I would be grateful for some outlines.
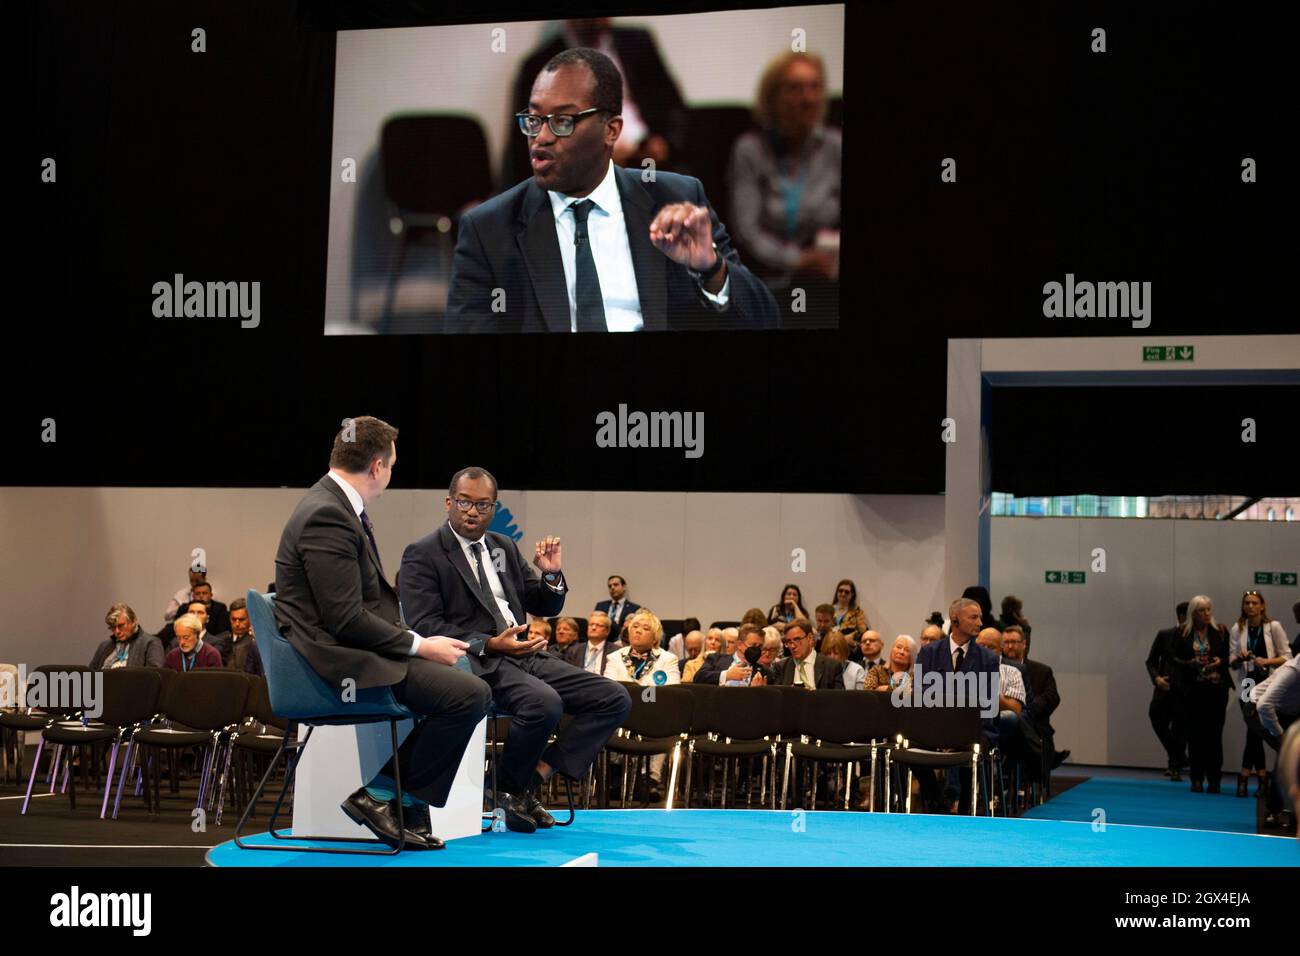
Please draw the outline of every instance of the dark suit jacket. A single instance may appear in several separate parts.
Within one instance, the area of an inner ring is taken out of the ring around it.
[[[1199,682],[1200,665],[1196,658],[1194,643],[1194,630],[1190,630],[1185,636],[1180,629],[1170,644],[1171,664],[1171,687],[1176,693],[1188,694]],[[1220,624],[1217,631],[1207,627],[1206,632],[1210,658],[1218,657],[1220,662],[1213,670],[1219,674],[1217,686],[1226,690],[1233,686],[1228,663],[1229,645],[1227,628]]]
[[[726,230],[710,206],[698,179],[660,171],[653,182],[642,182],[640,171],[614,168],[622,203],[645,332],[692,328],[775,328],[779,319],[776,303],[767,287],[740,263]],[[556,225],[548,194],[531,177],[461,216],[445,325],[448,332],[570,332],[570,308]],[[697,281],[649,242],[649,225],[660,208],[680,201],[710,207],[714,243],[726,261],[730,282],[728,307],[721,312],[705,299]],[[505,311],[493,312],[498,289],[505,292]]]
[[[819,653],[814,660],[814,688],[844,690],[843,673],[843,664],[837,660]],[[784,685],[793,685],[796,672],[796,665],[793,657],[785,657],[777,660],[771,665],[772,675],[771,684],[775,686]]]
[[[208,620],[206,626],[209,635],[229,634],[231,628],[228,606],[214,600],[208,609]],[[165,648],[169,650],[176,645],[173,620],[163,625],[157,635]],[[177,616],[184,612],[183,608]]]
[[[420,634],[449,636],[468,641],[484,640],[498,634],[492,613],[478,588],[476,576],[449,525],[445,524],[406,547],[400,570],[403,608],[412,627]],[[524,562],[513,539],[488,530],[483,540],[487,550],[484,560],[491,560],[498,548],[505,557],[506,570],[499,573],[514,620],[521,624],[526,622],[525,612],[542,617],[557,616],[563,608],[565,593],[557,593],[544,583],[536,571]],[[496,671],[501,656],[481,653],[479,648],[466,654],[475,675]],[[567,584],[561,575],[561,585],[567,592]]]
[[[999,661],[997,656],[971,639],[965,646],[966,650],[960,673],[981,672],[992,674],[992,688],[1000,687]],[[943,638],[921,647],[916,662],[924,671],[937,671],[941,673],[953,673],[952,660],[949,654],[949,638],[946,634]],[[997,745],[997,718],[985,718],[982,723],[991,745]],[[994,707],[998,706],[995,699]]]
[[[329,475],[322,477],[299,502],[283,530],[275,560],[276,571],[274,612],[281,634],[322,678],[337,686],[351,678],[359,689],[397,684],[406,678],[413,637],[402,622],[397,594],[381,573],[377,557],[345,493]]]
[[[563,659],[580,668],[584,668],[589,644],[585,641],[580,641],[570,646],[563,655]],[[608,656],[624,646],[620,641],[606,639],[602,648],[600,672],[603,676]]]
[[[1154,683],[1159,676],[1171,677],[1172,669],[1172,644],[1181,632],[1180,624],[1157,632],[1145,663],[1148,673],[1153,685],[1153,696],[1158,699],[1167,693]]]
[[[694,675],[692,682],[701,684],[718,685],[722,674],[734,664],[734,655],[723,651],[709,653]]]
[[[611,636],[617,638],[622,628],[634,613],[641,609],[640,605],[625,599],[620,620],[611,622]],[[613,602],[608,599],[597,603],[594,610],[601,611],[609,615]]]
[[[131,645],[128,651],[127,667],[162,667],[165,659],[165,651],[162,644],[157,637],[144,631],[138,624],[136,634],[130,639]],[[112,637],[99,644],[91,659],[89,666],[92,670],[102,670],[109,662],[108,657],[115,650],[117,643]]]
[[[687,116],[684,102],[661,57],[652,35],[647,30],[631,27],[614,27],[611,32],[612,45],[622,68],[625,82],[650,133],[663,136],[670,145],[669,163],[680,163],[684,160],[687,130]],[[527,57],[517,74],[512,99],[508,106],[506,152],[503,163],[500,189],[509,188],[532,174],[528,154],[530,140],[519,131],[515,113],[526,110],[534,82],[548,61],[568,47],[564,33],[559,35]]]
[[[1042,731],[1048,734],[1055,734],[1050,722],[1050,717],[1059,706],[1060,698],[1052,669],[1049,665],[1027,658],[1023,663],[1027,681],[1027,688],[1033,691],[1033,716]]]

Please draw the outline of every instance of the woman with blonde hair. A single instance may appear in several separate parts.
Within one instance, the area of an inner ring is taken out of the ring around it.
[[[1191,792],[1219,793],[1222,764],[1222,734],[1231,687],[1229,672],[1229,640],[1227,630],[1213,618],[1211,598],[1197,594],[1189,602],[1187,619],[1171,646],[1172,662],[1171,684],[1183,713],[1189,752]]]
[[[887,663],[874,666],[868,671],[862,689],[887,692],[910,681],[919,647],[918,642],[909,635],[901,634],[896,639],[892,647]]]

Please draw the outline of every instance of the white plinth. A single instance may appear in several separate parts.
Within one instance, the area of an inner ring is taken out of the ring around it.
[[[315,728],[297,770],[294,796],[293,833],[306,835],[374,838],[368,829],[352,822],[339,807],[344,799],[373,777],[391,757],[391,737],[387,722],[353,726],[323,726]],[[486,734],[486,719],[476,727],[466,748],[445,808],[430,807],[431,832],[445,841],[481,834]],[[399,745],[414,726],[409,719],[398,723]],[[307,728],[300,728],[300,740]]]

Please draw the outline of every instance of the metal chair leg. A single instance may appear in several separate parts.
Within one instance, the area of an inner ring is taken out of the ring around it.
[[[38,770],[40,757],[44,743],[43,734],[38,740],[37,750],[33,760],[32,768],[23,805],[20,811],[21,814],[26,814],[30,800],[34,783]]]

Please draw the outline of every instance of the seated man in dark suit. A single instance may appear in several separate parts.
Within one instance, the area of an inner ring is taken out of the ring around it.
[[[982,628],[983,613],[980,602],[971,598],[962,597],[954,601],[949,607],[950,632],[947,638],[922,646],[917,657],[917,666],[923,686],[930,679],[927,674],[936,673],[944,678],[943,706],[979,704],[983,709],[983,730],[988,748],[997,744],[1001,678],[998,657],[977,643],[976,639]],[[933,810],[940,804],[939,784],[928,771],[919,775],[924,801]],[[968,813],[971,791],[969,770],[962,770],[959,775],[961,784],[959,810]],[[958,685],[950,676],[972,674],[978,701],[971,700],[964,692],[969,683]],[[959,692],[965,699],[958,699]]]
[[[604,53],[577,47],[554,56],[536,78],[517,135],[528,135],[533,176],[464,214],[460,221],[448,304],[447,331],[480,332],[658,331],[668,329],[775,328],[778,308],[766,286],[743,265],[696,179],[662,171],[620,169],[611,160],[622,129],[622,81],[615,65]]]
[[[1054,747],[1054,729],[1049,720],[1061,702],[1052,667],[1028,658],[1024,632],[1020,625],[1013,624],[1006,627],[1003,634],[1002,651],[1005,659],[1012,663],[1019,663],[1023,666],[1030,702],[1029,711],[1043,746],[1043,752],[1048,755],[1051,769],[1055,768],[1069,756],[1070,750],[1056,751]]]
[[[775,661],[772,666],[772,685],[802,686],[806,689],[844,690],[843,665],[840,661],[826,655],[819,655],[813,648],[814,627],[806,618],[798,617],[786,625],[783,641],[787,650],[788,656]],[[762,676],[758,674],[753,683],[757,685],[763,682]]]
[[[536,796],[538,789],[557,771],[576,781],[584,774],[612,732],[620,725],[632,707],[627,691],[620,685],[568,663],[547,649],[545,638],[515,640],[515,633],[523,630],[524,615],[553,616],[561,612],[567,587],[561,568],[560,540],[551,536],[536,544],[534,562],[542,577],[526,565],[512,539],[487,530],[497,499],[498,483],[486,469],[470,467],[454,474],[444,503],[448,521],[404,550],[401,571],[403,609],[414,627],[478,642],[481,646],[467,656],[473,671],[491,687],[496,707],[513,716],[500,759],[498,804],[508,829],[530,833],[555,824]],[[548,746],[549,736],[567,711],[573,718],[554,744]]]
[[[745,649],[752,647],[761,649],[763,641],[763,630],[755,624],[748,623],[740,625],[734,651],[729,653],[725,649],[709,654],[694,675],[693,683],[719,686],[749,686],[752,679],[758,680],[761,687],[761,675],[754,675],[745,657]]]
[[[471,645],[432,631],[423,636],[403,624],[397,595],[384,573],[368,508],[388,486],[396,459],[397,429],[373,416],[350,418],[334,439],[329,470],[302,498],[284,527],[275,559],[275,619],[283,636],[321,678],[338,690],[341,702],[357,701],[356,690],[388,686],[395,699],[418,716],[414,727],[381,770],[343,802],[343,811],[392,847],[402,841],[411,849],[441,849],[444,843],[432,833],[427,806],[445,806],[470,737],[491,706],[491,694],[484,682],[456,666]],[[400,810],[396,794],[396,777],[400,775],[404,791]]]
[[[587,631],[587,640],[573,644],[565,653],[565,659],[570,663],[594,674],[604,675],[607,661],[610,654],[624,646],[621,642],[610,638],[611,628],[609,615],[602,611],[593,611],[588,620]]]

